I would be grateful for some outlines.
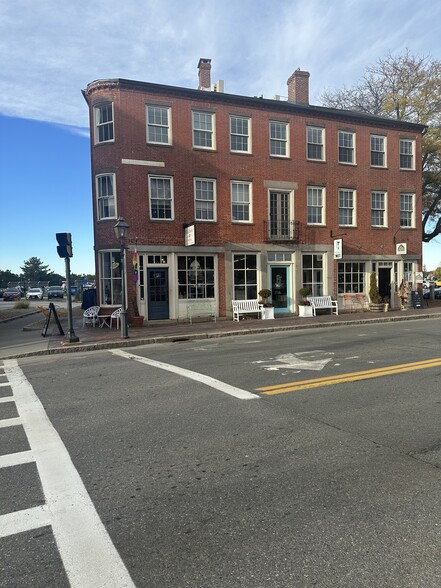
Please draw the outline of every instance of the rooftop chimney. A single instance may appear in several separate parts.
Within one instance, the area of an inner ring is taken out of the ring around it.
[[[287,81],[288,89],[288,101],[300,104],[309,104],[309,80],[310,74],[306,71],[301,71],[299,67],[290,77]]]
[[[200,58],[198,65],[199,75],[199,83],[198,90],[211,90],[211,59],[204,58]]]

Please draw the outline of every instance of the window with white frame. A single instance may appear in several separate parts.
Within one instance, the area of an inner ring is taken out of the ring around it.
[[[212,221],[216,220],[216,183],[214,179],[195,178],[194,181],[195,207],[195,219],[202,221]]]
[[[403,262],[403,278],[405,282],[413,282],[413,273],[414,266],[413,262],[405,262],[407,261]]]
[[[339,225],[348,226],[355,226],[356,222],[355,206],[356,204],[356,194],[354,190],[346,189],[340,189],[338,193],[338,217]]]
[[[415,148],[415,141],[406,139],[400,139],[400,169],[414,170],[415,168],[414,160]]]
[[[238,300],[257,299],[258,295],[257,280],[257,254],[233,254],[233,279],[234,299]]]
[[[400,193],[400,228],[414,228],[415,226],[414,203],[415,195],[412,193]]]
[[[316,296],[320,296],[324,294],[323,258],[324,258],[323,254],[302,254],[302,287],[310,289],[312,295]]]
[[[383,227],[387,226],[386,205],[386,193],[383,191],[371,191],[371,225],[375,227]]]
[[[178,293],[180,299],[215,298],[215,269],[213,256],[196,256],[178,256]]]
[[[251,120],[246,117],[231,115],[230,118],[230,150],[234,152],[251,153],[250,136],[250,132]]]
[[[308,186],[307,191],[307,220],[308,224],[324,224],[324,188],[320,187]]]
[[[116,202],[115,179],[115,174],[101,174],[96,177],[97,205],[98,220],[101,220],[109,218],[116,218]]]
[[[324,161],[324,128],[308,126],[307,129],[307,158],[313,160]]]
[[[113,103],[108,103],[106,104],[98,105],[94,107],[94,117],[95,129],[94,138],[95,144],[100,143],[114,141],[114,126]]]
[[[152,143],[167,145],[171,144],[171,139],[170,116],[171,110],[167,107],[148,105],[147,108],[147,142]]]
[[[370,140],[370,150],[371,166],[378,167],[386,167],[386,137],[377,135],[371,135]]]
[[[212,113],[193,111],[192,115],[193,119],[193,146],[198,148],[207,149],[215,149],[214,124],[215,115]]]
[[[150,219],[173,219],[173,180],[171,177],[161,176],[149,176],[150,215]]]
[[[346,163],[355,164],[355,133],[346,131],[338,131],[338,149],[339,155],[338,155],[340,163]]]
[[[338,293],[364,293],[365,283],[365,263],[355,262],[339,262],[338,265],[337,275],[338,283]]]
[[[122,283],[121,260],[120,252],[110,251],[100,251],[100,300],[102,305],[122,305]]]
[[[270,156],[289,157],[289,149],[288,136],[289,126],[287,122],[270,121]]]
[[[236,222],[252,222],[252,211],[251,188],[251,182],[231,181],[231,202],[232,220]]]

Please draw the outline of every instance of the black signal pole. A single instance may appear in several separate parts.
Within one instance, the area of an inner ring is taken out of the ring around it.
[[[71,343],[79,342],[79,338],[75,334],[73,326],[72,307],[71,287],[70,272],[70,258],[65,256],[66,287],[67,289],[67,299],[68,321],[68,333],[66,336],[66,340]]]

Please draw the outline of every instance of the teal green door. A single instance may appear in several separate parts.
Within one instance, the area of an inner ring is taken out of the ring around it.
[[[291,308],[290,283],[290,270],[289,266],[271,266],[271,280],[272,300],[275,310],[275,314],[290,312]]]

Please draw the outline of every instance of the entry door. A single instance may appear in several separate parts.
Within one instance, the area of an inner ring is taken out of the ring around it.
[[[281,192],[270,192],[270,238],[275,239],[289,239],[289,233],[289,193]]]
[[[289,266],[271,266],[271,279],[272,301],[275,309],[275,313],[289,312],[290,308],[289,274]]]
[[[390,299],[391,291],[391,268],[378,268],[378,287],[380,295],[384,298],[386,297]]]
[[[147,270],[148,290],[148,320],[154,320],[169,319],[169,299],[168,276],[168,268],[150,268]]]

